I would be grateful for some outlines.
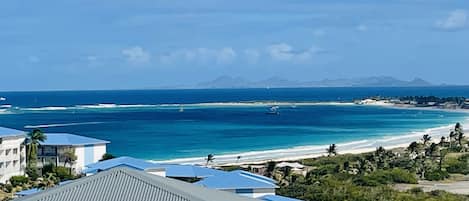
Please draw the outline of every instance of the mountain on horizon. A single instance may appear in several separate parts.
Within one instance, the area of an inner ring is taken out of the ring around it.
[[[304,87],[408,87],[431,86],[434,84],[420,78],[415,78],[409,81],[402,80],[389,76],[376,76],[359,78],[345,79],[347,78],[335,79],[325,79],[318,81],[309,81],[307,82],[293,81],[279,77],[273,77],[258,81],[251,81],[241,77],[222,76],[207,82],[202,82],[196,85],[195,88],[281,88]]]

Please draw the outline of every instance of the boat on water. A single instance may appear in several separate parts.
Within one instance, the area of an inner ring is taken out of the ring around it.
[[[0,101],[6,101],[6,98],[4,97],[0,97]]]
[[[268,112],[265,114],[272,115],[278,115],[280,114],[278,110],[279,108],[279,106],[274,106],[270,107]]]

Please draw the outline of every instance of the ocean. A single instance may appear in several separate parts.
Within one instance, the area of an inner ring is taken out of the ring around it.
[[[388,96],[427,95],[442,96],[462,96],[469,97],[469,87],[417,87],[415,88],[309,88],[287,89],[232,89],[178,90],[129,90],[107,91],[65,91],[43,92],[0,92],[0,97],[7,99],[0,102],[0,126],[30,131],[34,128],[39,128],[46,132],[67,132],[112,141],[108,146],[108,152],[118,156],[129,156],[158,161],[183,161],[188,158],[193,159],[201,159],[208,154],[213,154],[220,159],[234,158],[238,156],[267,159],[272,155],[289,156],[283,150],[300,149],[307,147],[319,147],[318,150],[324,150],[323,146],[333,143],[348,145],[348,147],[369,146],[401,136],[420,135],[432,128],[448,129],[448,125],[466,121],[468,114],[435,110],[401,109],[377,106],[364,106],[349,104],[353,100],[375,95]],[[279,115],[268,114],[271,105],[279,105]],[[265,153],[261,158],[259,153]],[[368,143],[374,139],[373,144]]]

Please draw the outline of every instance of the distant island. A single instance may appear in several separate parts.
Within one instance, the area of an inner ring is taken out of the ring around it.
[[[253,81],[240,77],[222,76],[207,82],[202,82],[196,85],[195,88],[285,88],[308,87],[413,87],[434,86],[434,84],[420,78],[416,78],[412,80],[408,81],[398,79],[388,76],[377,76],[360,78],[342,79],[325,79],[318,81],[294,81],[278,77],[273,77],[263,80],[257,81]]]

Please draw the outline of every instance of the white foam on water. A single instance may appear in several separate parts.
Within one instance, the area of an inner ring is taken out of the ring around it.
[[[312,146],[299,146],[290,148],[259,151],[252,151],[239,153],[216,155],[213,165],[243,164],[250,163],[261,163],[272,160],[276,161],[295,160],[317,157],[326,155],[326,149],[330,145],[316,145]],[[378,147],[381,146],[388,149],[408,146],[411,142],[420,140],[424,134],[429,134],[434,141],[438,141],[442,136],[447,136],[452,128],[454,127],[454,123],[449,125],[431,128],[405,134],[397,134],[390,136],[379,138],[347,142],[337,144],[338,153],[361,153],[373,151]],[[191,157],[189,158],[181,158],[159,161],[155,160],[151,160],[152,162],[163,163],[194,164],[202,165],[206,163],[206,157]],[[469,118],[463,123],[463,127],[469,128]],[[238,156],[242,157],[238,160]]]
[[[86,125],[101,124],[105,122],[81,122],[79,123],[71,123],[57,124],[53,124],[35,125],[28,125],[23,128],[43,128],[60,127],[74,126],[81,125]]]

